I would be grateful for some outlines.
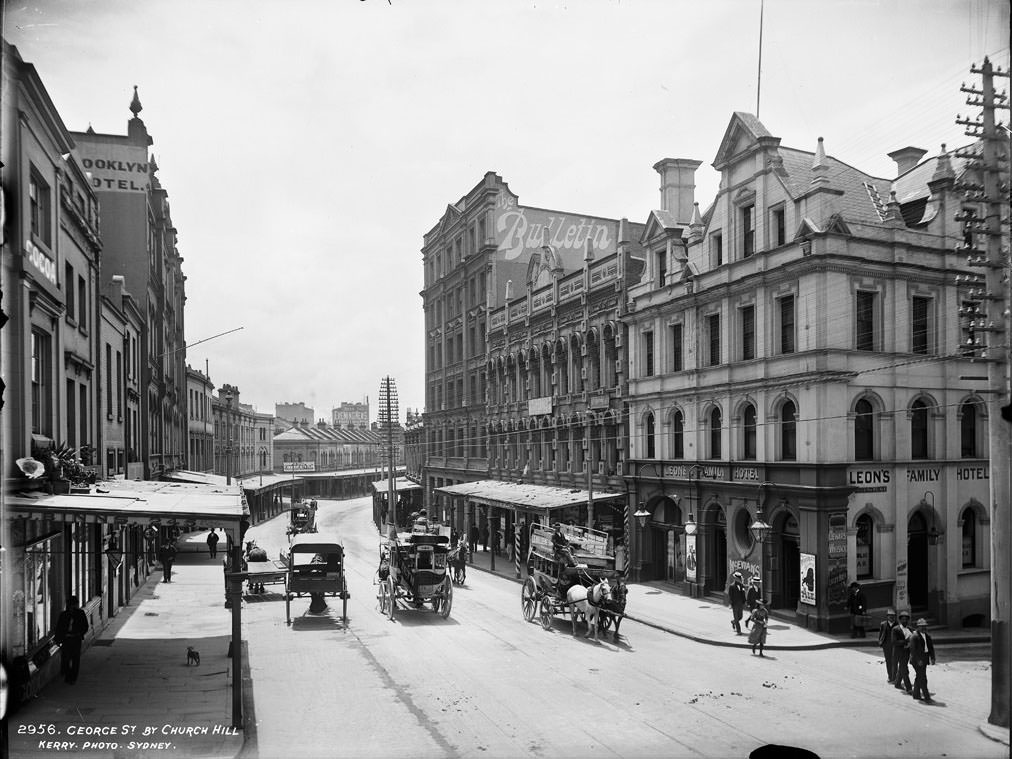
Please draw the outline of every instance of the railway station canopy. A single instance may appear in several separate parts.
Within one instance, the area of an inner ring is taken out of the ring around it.
[[[100,523],[147,526],[178,526],[185,529],[189,526],[235,528],[247,513],[241,488],[236,485],[230,487],[203,484],[138,480],[101,481],[90,493],[50,495],[39,491],[16,492],[6,495],[5,504],[10,514],[31,518],[49,518],[57,522]]]
[[[626,498],[626,493],[592,492],[584,490],[497,480],[480,480],[471,482],[436,488],[435,492],[457,497],[463,497],[475,503],[497,507],[543,513],[586,504],[592,496],[594,503],[619,500]]]
[[[394,486],[396,492],[412,491],[421,489],[421,485],[414,482],[405,477],[398,477],[395,481]],[[371,484],[376,493],[386,493],[389,487],[389,482],[387,478],[382,480],[375,481]]]

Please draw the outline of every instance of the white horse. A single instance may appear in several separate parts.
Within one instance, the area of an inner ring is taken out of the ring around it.
[[[604,603],[610,601],[612,597],[612,590],[607,578],[589,588],[580,585],[574,585],[567,592],[567,599],[572,617],[574,638],[576,634],[576,612],[582,613],[587,620],[588,630],[585,637],[592,637],[596,642],[600,607]]]

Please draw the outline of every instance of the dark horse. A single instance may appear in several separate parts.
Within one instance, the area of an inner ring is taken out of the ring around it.
[[[466,541],[461,537],[455,546],[451,549],[447,555],[447,563],[451,571],[451,577],[452,581],[459,585],[463,585],[466,578],[466,569],[468,553],[468,549]]]
[[[611,589],[611,599],[602,604],[600,615],[600,624],[606,635],[610,626],[614,623],[613,641],[617,642],[619,635],[619,629],[626,606],[628,588],[620,579],[616,579]]]

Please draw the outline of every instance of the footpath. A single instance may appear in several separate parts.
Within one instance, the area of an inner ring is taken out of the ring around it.
[[[677,592],[668,584],[661,582],[628,583],[626,619],[704,644],[718,646],[748,648],[747,634],[738,636],[731,625],[731,610],[718,600],[710,598],[693,598]],[[851,638],[849,634],[835,635],[810,630],[778,616],[774,609],[768,628],[767,650],[816,650],[841,647],[877,647],[877,630],[880,619],[876,619],[866,638]],[[521,579],[517,579],[515,563],[500,553],[493,556],[491,551],[482,551],[480,545],[469,567],[491,573],[521,583],[525,573],[521,566]],[[991,640],[989,631],[965,630],[934,626],[928,629],[936,645],[987,643]]]

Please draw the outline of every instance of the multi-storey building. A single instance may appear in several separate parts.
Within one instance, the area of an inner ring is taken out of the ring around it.
[[[332,426],[321,420],[316,424],[297,424],[276,434],[273,439],[273,468],[277,471],[282,471],[286,462],[312,462],[317,472],[344,469],[379,467],[386,461],[386,433],[374,429],[340,428]],[[402,465],[404,460],[403,430],[398,424],[394,431],[395,460],[398,465]]]
[[[111,277],[107,283],[103,283],[100,312],[102,321],[101,339],[101,359],[105,381],[99,397],[103,430],[102,442],[104,454],[95,460],[105,462],[101,474],[106,477],[123,477],[131,480],[143,478],[143,465],[138,454],[140,435],[140,361],[139,354],[144,326],[144,317],[138,303],[127,290],[123,277]]]
[[[183,308],[185,301],[184,280],[166,193],[155,176],[158,167],[148,150],[153,141],[138,114],[142,108],[135,88],[126,135],[97,134],[92,130],[71,133],[102,209],[101,217],[103,290],[118,275],[140,301],[145,320],[140,349],[140,432],[136,454],[144,467],[148,478],[183,465],[186,455],[187,437],[185,351]]]
[[[187,365],[186,369],[187,379],[188,445],[188,459],[186,465],[187,470],[201,472],[213,472],[215,463],[215,429],[213,413],[214,386],[208,375]]]
[[[239,478],[263,471],[260,467],[263,459],[262,449],[266,445],[260,438],[266,436],[266,431],[273,428],[266,420],[271,417],[256,412],[252,405],[241,403],[239,388],[229,384],[222,384],[217,396],[213,396],[211,406],[214,428],[214,470],[216,474]]]
[[[734,113],[712,165],[722,174],[717,197],[704,215],[689,206],[685,192],[697,161],[661,161],[662,209],[651,214],[646,225],[647,266],[640,284],[632,289],[629,316],[631,487],[651,517],[636,564],[641,577],[672,580],[694,593],[723,592],[731,571],[760,575],[772,607],[795,613],[800,622],[830,630],[846,624],[846,587],[856,579],[874,606],[903,605],[951,624],[980,622],[988,615],[988,476],[982,372],[963,351],[960,309],[967,287],[957,279],[967,264],[950,253],[964,238],[964,227],[953,219],[966,205],[953,186],[965,163],[947,152],[924,162],[925,151],[909,148],[893,152],[899,175],[892,179],[875,178],[825,154],[821,137],[814,152],[784,147],[753,115]]]
[[[275,410],[274,415],[276,419],[283,422],[305,424],[312,424],[316,422],[314,409],[306,406],[302,401],[292,403],[284,402],[275,404]]]
[[[369,425],[369,417],[370,409],[368,399],[364,402],[360,403],[354,402],[341,402],[339,407],[332,409],[332,425],[336,427],[352,427],[360,429],[368,429]]]

